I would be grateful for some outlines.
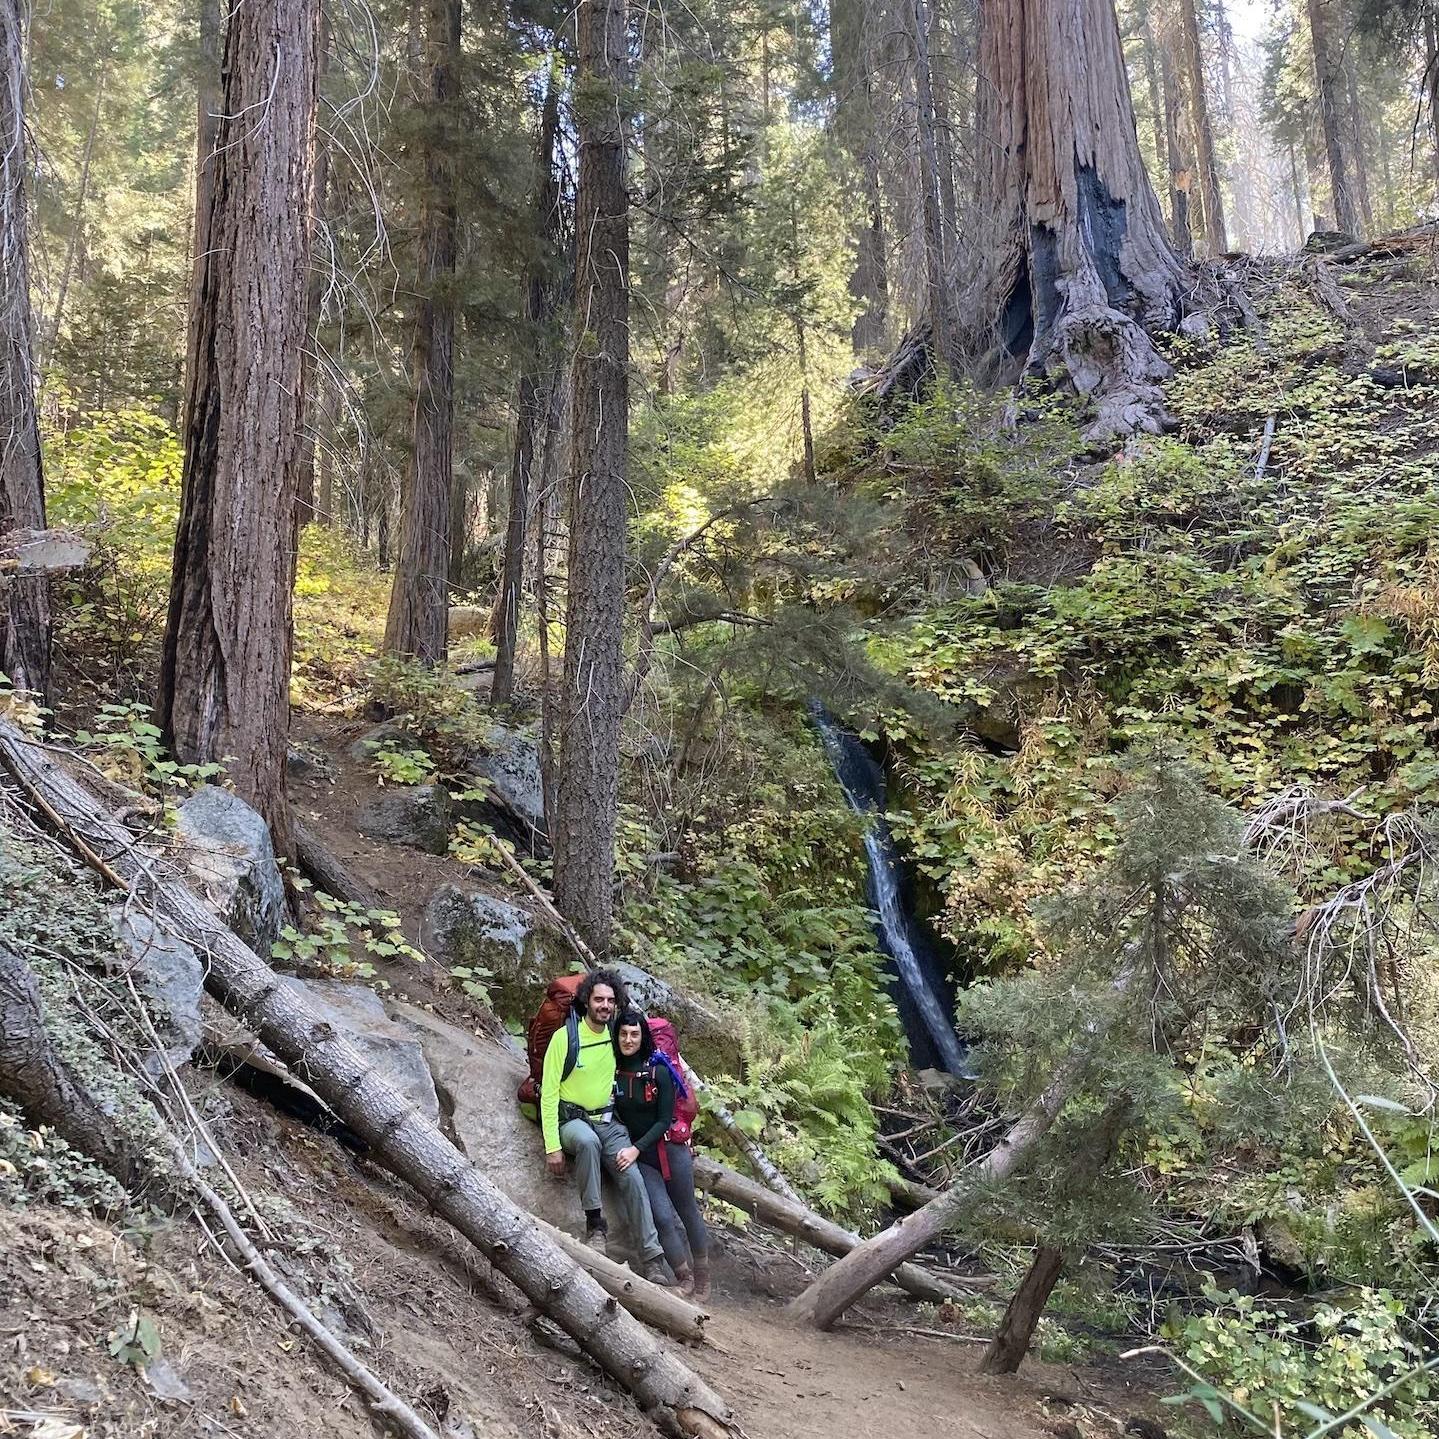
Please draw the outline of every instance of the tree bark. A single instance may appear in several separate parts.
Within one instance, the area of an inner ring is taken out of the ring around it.
[[[20,0],[0,0],[0,536],[14,530],[44,530],[46,523],[42,463],[36,406],[29,282],[27,197],[24,180],[27,164],[24,116],[25,72],[25,17]],[[43,574],[14,579],[0,593],[0,669],[16,687],[44,698],[48,692],[50,667],[50,615],[48,581]]]
[[[320,486],[316,458],[320,451],[318,428],[325,407],[318,402],[319,390],[316,379],[320,345],[320,329],[330,261],[330,253],[313,254],[321,236],[326,234],[329,197],[330,147],[325,137],[319,136],[315,149],[313,187],[312,250],[307,297],[306,341],[303,354],[305,395],[310,402],[303,433],[303,447],[299,472],[296,511],[297,527],[316,520],[329,524],[328,501],[322,511],[319,498]],[[327,10],[322,3],[317,56],[317,95],[323,87],[329,62],[331,31]]]
[[[384,640],[387,653],[412,657],[430,666],[444,662],[447,644],[449,533],[453,451],[453,414],[454,280],[456,259],[455,138],[450,116],[458,95],[461,16],[460,0],[427,0],[426,63],[429,69],[428,125],[425,140],[425,191],[421,212],[421,275],[412,357],[414,387],[413,448],[401,501],[400,533]]]
[[[1315,67],[1317,94],[1329,171],[1336,226],[1343,232],[1358,237],[1362,232],[1348,157],[1345,152],[1344,122],[1346,103],[1342,70],[1330,31],[1331,0],[1307,0],[1307,5]]]
[[[998,357],[1021,359],[1030,373],[1060,372],[1097,407],[1088,435],[1096,441],[1163,426],[1166,420],[1159,382],[1170,373],[1142,327],[1172,327],[1179,315],[1180,269],[1141,159],[1113,0],[983,0],[981,7],[980,132],[985,141],[979,209],[992,226],[981,241],[980,312],[997,331]]]
[[[491,693],[492,708],[509,704],[513,693],[515,656],[528,534],[531,482],[537,447],[549,400],[545,382],[554,370],[544,329],[553,312],[553,290],[545,272],[552,261],[560,198],[555,173],[555,151],[558,132],[559,75],[552,67],[542,112],[536,157],[536,178],[533,240],[536,248],[527,268],[524,293],[528,351],[518,384],[504,556],[493,626],[496,649],[496,664]]]
[[[304,415],[303,384],[318,7],[313,0],[252,0],[229,11],[216,142],[207,170],[213,181],[199,259],[200,283],[192,304],[182,494],[157,708],[166,744],[182,762],[224,761],[235,790],[264,815],[279,853],[289,850],[289,812],[285,791],[295,554],[293,524]]]
[[[116,1132],[112,1118],[105,1114],[70,1068],[55,1051],[45,1027],[42,1002],[35,977],[22,957],[0,944],[0,1091],[18,1103],[30,1124],[54,1129],[71,1147],[91,1158],[128,1188],[143,1176],[135,1155],[128,1151]]]
[[[1029,1347],[1035,1329],[1051,1294],[1062,1272],[1065,1256],[1063,1249],[1041,1245],[1015,1294],[1010,1300],[998,1330],[980,1361],[979,1371],[984,1373],[1011,1374],[1017,1371]]]
[[[624,0],[583,0],[579,13],[579,169],[576,214],[578,245],[576,276],[577,348],[573,370],[567,607],[554,834],[555,904],[599,955],[607,953],[611,928],[617,807],[627,509],[626,495],[629,341],[629,214],[625,181],[622,100],[628,70]]]
[[[1214,135],[1204,76],[1204,66],[1195,0],[1179,0],[1183,44],[1182,51],[1196,143],[1206,251],[1211,257],[1223,254],[1227,247],[1227,240]]]
[[[186,887],[169,878],[155,857],[139,850],[128,833],[43,749],[27,740],[15,726],[0,718],[0,759],[78,852],[113,885],[132,891],[136,902],[149,905],[158,920],[207,955],[206,989],[319,1095],[384,1164],[413,1187],[434,1212],[458,1230],[646,1409],[663,1411],[691,1431],[712,1433],[729,1421],[730,1411],[717,1394],[628,1314],[547,1237],[533,1218],[517,1208],[365,1061],[350,1042],[236,938]]]
[[[1369,184],[1362,108],[1360,103],[1351,36],[1344,46],[1344,59],[1343,68],[1346,91],[1347,142],[1352,159],[1355,185],[1364,235],[1375,234],[1374,214]]]

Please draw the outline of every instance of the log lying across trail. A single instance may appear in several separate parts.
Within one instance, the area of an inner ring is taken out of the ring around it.
[[[533,1303],[664,1425],[709,1437],[729,1433],[730,1411],[719,1395],[611,1297],[441,1134],[366,1063],[347,1038],[323,1021],[306,999],[264,964],[183,885],[168,875],[162,861],[138,848],[130,836],[52,756],[8,721],[0,718],[0,764],[13,775],[32,802],[92,868],[145,904],[203,957],[208,991],[302,1077],[395,1174],[409,1183],[435,1211],[474,1244]]]
[[[826,1253],[842,1258],[864,1243],[860,1236],[826,1219],[797,1202],[787,1200],[710,1158],[696,1154],[693,1161],[697,1186],[749,1213],[762,1223],[802,1239]],[[963,1290],[914,1265],[907,1263],[898,1266],[891,1277],[895,1284],[919,1298],[936,1302],[965,1296]]]

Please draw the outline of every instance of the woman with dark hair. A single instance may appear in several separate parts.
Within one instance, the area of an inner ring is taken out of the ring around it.
[[[680,1283],[681,1292],[701,1301],[708,1300],[710,1289],[708,1233],[695,1194],[692,1156],[689,1144],[667,1141],[665,1135],[675,1122],[676,1076],[667,1057],[657,1049],[646,1017],[635,1009],[621,1011],[614,1029],[616,1063],[615,1116],[631,1135],[632,1147],[620,1151],[615,1161],[623,1167],[638,1163],[665,1256]]]

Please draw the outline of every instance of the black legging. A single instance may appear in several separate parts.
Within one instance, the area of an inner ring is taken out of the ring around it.
[[[708,1256],[709,1236],[695,1193],[692,1154],[689,1144],[676,1144],[662,1141],[671,1174],[667,1182],[658,1168],[644,1162],[639,1165],[649,1197],[652,1213],[665,1256],[673,1269],[685,1264],[691,1255],[698,1261]]]

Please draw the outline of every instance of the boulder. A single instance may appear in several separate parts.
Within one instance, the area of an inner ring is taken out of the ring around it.
[[[111,910],[118,944],[137,991],[147,1002],[148,1012],[162,1043],[162,1052],[149,1052],[141,1062],[152,1076],[163,1072],[166,1060],[175,1067],[188,1061],[203,1038],[201,1007],[205,972],[192,946],[160,929],[148,915],[116,906]]]
[[[483,751],[470,756],[465,767],[485,792],[483,800],[463,802],[461,812],[465,818],[493,825],[526,847],[545,836],[544,800],[538,741],[525,730],[493,725]]]
[[[334,782],[337,777],[337,772],[333,761],[321,750],[308,746],[291,747],[287,753],[287,774],[293,779],[308,783],[319,782]]]
[[[534,919],[528,912],[500,898],[452,884],[437,888],[426,907],[423,924],[423,947],[450,967],[459,966],[487,969],[501,983],[512,984],[516,977],[532,969],[540,974],[545,966],[544,944],[537,935]]]
[[[742,1071],[743,1037],[739,1021],[725,1018],[703,1001],[676,988],[665,981],[631,963],[615,961],[609,965],[623,980],[631,1002],[646,1012],[664,1016],[674,1024],[685,1059],[701,1074],[722,1072],[739,1075]]]
[[[489,607],[459,605],[448,608],[447,641],[452,644],[467,638],[489,638],[491,627],[491,611]]]
[[[527,1071],[524,1060],[505,1052],[488,1039],[478,1038],[424,1010],[393,999],[386,1007],[397,1025],[419,1040],[455,1139],[468,1158],[516,1204],[566,1232],[582,1237],[585,1221],[573,1180],[561,1183],[548,1176],[539,1126],[521,1116],[515,1093]],[[611,1230],[611,1248],[632,1249],[632,1238],[625,1228],[619,1206],[607,1200],[605,1207]]]
[[[285,976],[284,983],[304,993],[326,1022],[349,1037],[363,1056],[431,1122],[439,1121],[440,1106],[426,1056],[412,1029],[401,1025],[390,1017],[378,993],[364,985],[328,980],[305,980]]]
[[[436,784],[411,785],[388,785],[363,805],[356,826],[368,838],[409,846],[432,854],[443,855],[448,851],[449,831],[449,799],[444,787]]]
[[[176,825],[182,860],[200,894],[212,905],[238,937],[266,960],[285,920],[286,905],[283,884],[266,823],[257,812],[235,794],[207,784],[197,790],[178,807]]]

